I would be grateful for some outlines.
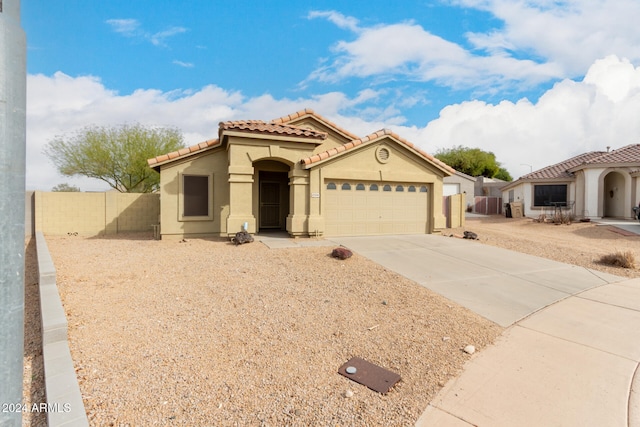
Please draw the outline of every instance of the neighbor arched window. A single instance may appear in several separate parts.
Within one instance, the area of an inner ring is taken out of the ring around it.
[[[364,184],[360,183],[359,182],[356,186],[356,191],[364,191],[365,189],[365,188]]]
[[[378,191],[378,185],[376,184],[371,184],[370,187],[370,191]]]
[[[421,186],[420,188],[420,192],[422,193],[426,193],[427,191],[427,187],[425,186]]]
[[[408,187],[408,192],[416,192],[416,187],[412,185]]]
[[[343,183],[341,187],[342,190],[351,190],[351,185],[348,183]]]
[[[398,185],[397,187],[396,185],[396,192],[404,192],[404,187],[402,185]]]
[[[391,186],[387,184],[388,185],[384,185],[383,190],[383,191],[388,192],[392,191]]]
[[[336,190],[336,188],[337,188],[335,183],[333,182],[329,182],[327,185],[327,190]]]

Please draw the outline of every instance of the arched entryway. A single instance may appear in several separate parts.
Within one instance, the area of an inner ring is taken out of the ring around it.
[[[625,202],[625,178],[620,172],[610,172],[605,176],[604,181],[603,208],[604,217],[612,217],[621,218],[627,216],[624,208]]]
[[[290,166],[276,160],[262,160],[254,163],[254,204],[253,211],[256,218],[257,231],[269,231],[286,230],[286,219],[289,214],[290,210],[289,172]]]

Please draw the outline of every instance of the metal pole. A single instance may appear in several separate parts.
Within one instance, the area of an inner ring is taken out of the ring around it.
[[[26,37],[20,23],[20,0],[0,0],[0,403],[3,409],[0,413],[0,426],[22,426],[22,413],[13,406],[22,402],[24,330],[24,298],[25,180],[26,126]]]

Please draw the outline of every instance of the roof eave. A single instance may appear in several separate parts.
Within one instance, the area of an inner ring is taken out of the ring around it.
[[[443,172],[444,176],[452,176],[457,172],[452,168],[431,156],[432,158],[421,151],[415,149],[412,144],[410,145],[395,138],[393,133],[382,130],[374,135],[378,135],[374,138],[364,137],[369,139],[365,141],[358,140],[346,144],[343,147],[353,144],[353,146],[345,149],[339,150],[342,147],[331,149],[326,152],[317,154],[309,158],[300,160],[303,168],[307,170],[350,153],[377,142],[383,139],[388,138],[394,140],[399,146],[403,147],[418,157],[423,159],[436,168]],[[304,161],[310,159],[315,156],[321,157],[317,160],[308,162]],[[333,149],[335,152],[331,153]]]
[[[306,136],[287,136],[280,134],[267,133],[258,131],[227,130],[223,130],[220,134],[220,138],[221,140],[226,137],[253,138],[259,136],[260,139],[283,141],[301,143],[313,144],[317,146],[322,144],[326,138]]]
[[[341,135],[343,137],[348,140],[358,140],[360,137],[339,126],[311,109],[305,109],[289,115],[274,119],[270,122],[275,123],[294,123],[308,118],[312,118],[322,124],[326,127]]]
[[[566,170],[569,172],[573,172],[584,169],[591,168],[622,168],[627,167],[629,168],[640,167],[640,161],[635,162],[625,162],[603,163],[587,163],[576,166]]]
[[[220,139],[213,140],[209,140],[190,146],[180,149],[180,150],[169,153],[147,160],[148,166],[159,172],[160,171],[160,167],[169,163],[187,158],[203,153],[221,146]]]

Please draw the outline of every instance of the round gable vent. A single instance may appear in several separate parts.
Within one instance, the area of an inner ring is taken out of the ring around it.
[[[381,163],[387,163],[390,157],[390,152],[388,148],[384,147],[379,147],[376,151],[376,156],[377,160]]]

